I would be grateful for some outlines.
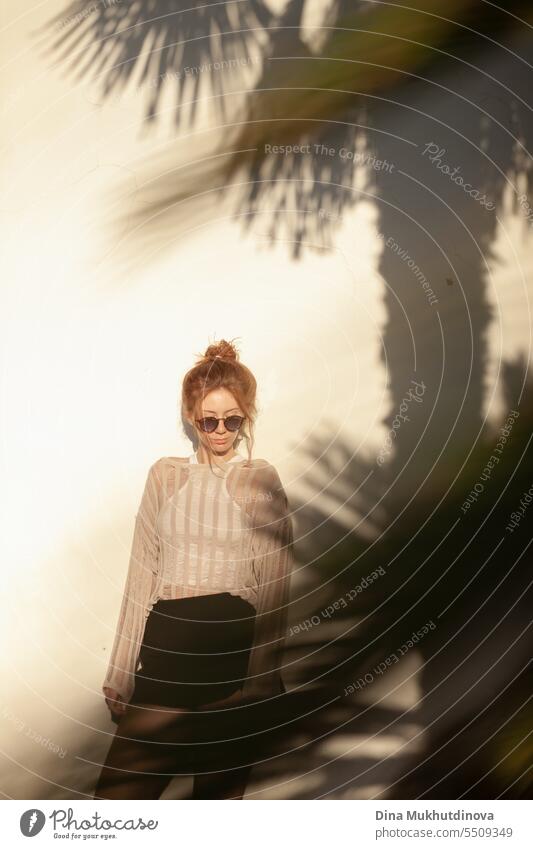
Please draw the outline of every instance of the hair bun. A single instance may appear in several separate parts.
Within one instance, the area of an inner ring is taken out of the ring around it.
[[[233,344],[225,340],[220,340],[219,342],[209,345],[204,354],[204,360],[212,360],[219,358],[229,360],[237,361],[239,357],[237,350]]]

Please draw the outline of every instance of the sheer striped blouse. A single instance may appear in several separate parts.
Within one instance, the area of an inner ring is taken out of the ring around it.
[[[126,702],[131,698],[147,617],[157,600],[227,592],[249,601],[256,610],[255,633],[243,695],[252,698],[273,695],[284,690],[280,674],[286,626],[290,575],[293,559],[293,530],[287,497],[275,467],[264,460],[254,460],[250,463],[238,452],[228,461],[217,460],[218,468],[211,469],[208,463],[198,463],[195,453],[186,458],[162,457],[150,467],[135,522],[129,566],[113,645],[103,688],[114,688]]]

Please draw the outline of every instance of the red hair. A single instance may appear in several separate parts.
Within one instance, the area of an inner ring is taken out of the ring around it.
[[[247,444],[248,463],[251,463],[254,440],[254,426],[257,413],[256,401],[257,383],[253,374],[239,359],[239,353],[233,344],[224,339],[209,345],[203,355],[199,354],[196,364],[185,374],[182,385],[182,409],[194,419],[201,417],[201,404],[206,395],[213,390],[225,387],[235,398],[246,419],[243,423],[234,444],[235,447],[244,438]],[[211,466],[211,457],[208,458]]]

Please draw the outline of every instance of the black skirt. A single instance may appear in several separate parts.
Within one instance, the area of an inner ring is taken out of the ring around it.
[[[180,599],[159,600],[149,614],[139,654],[140,666],[135,675],[135,688],[129,704],[149,704],[193,708],[223,699],[242,688],[245,679],[254,635],[256,609],[244,599],[226,592]]]

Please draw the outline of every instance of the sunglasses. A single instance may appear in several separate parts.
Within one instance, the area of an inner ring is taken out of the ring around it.
[[[223,421],[226,429],[231,432],[238,431],[246,417],[237,415],[233,415],[226,418],[217,418],[213,416],[196,419],[197,424],[202,431],[208,433],[212,433],[217,429],[219,421]]]

